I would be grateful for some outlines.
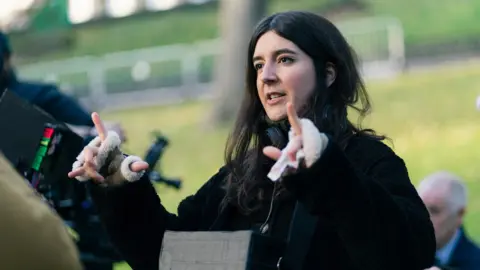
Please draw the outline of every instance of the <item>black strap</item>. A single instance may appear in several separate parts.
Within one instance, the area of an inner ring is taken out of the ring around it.
[[[287,244],[284,255],[278,262],[277,268],[281,270],[304,270],[305,259],[310,247],[311,240],[316,229],[318,221],[318,217],[309,213],[304,204],[297,201],[292,218]]]

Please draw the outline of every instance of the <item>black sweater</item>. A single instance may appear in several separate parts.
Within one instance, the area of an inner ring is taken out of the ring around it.
[[[319,160],[310,168],[284,178],[282,183],[293,197],[303,203],[314,214],[319,216],[319,222],[311,244],[305,269],[386,270],[398,269],[421,270],[431,266],[434,262],[435,242],[433,227],[430,221],[428,212],[410,181],[405,164],[391,149],[381,142],[368,138],[357,137],[351,140],[347,148],[343,151],[335,142],[330,142]],[[222,168],[193,195],[186,198],[179,204],[177,216],[165,210],[151,183],[146,179],[116,187],[91,186],[92,195],[102,220],[113,242],[133,269],[158,269],[159,256],[164,230],[184,231],[245,229],[231,227],[232,207],[220,212],[219,204],[226,193],[222,187],[227,174],[226,168]],[[274,218],[273,223],[287,223],[285,218]],[[240,214],[234,213],[237,220]]]

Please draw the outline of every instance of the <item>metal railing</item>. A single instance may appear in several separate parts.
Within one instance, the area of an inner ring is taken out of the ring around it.
[[[19,67],[19,76],[24,79],[47,81],[53,82],[59,85],[61,89],[76,97],[90,109],[111,109],[142,106],[176,102],[188,99],[206,98],[210,96],[211,84],[213,80],[214,58],[219,55],[219,38],[190,44],[179,44],[168,46],[146,48],[129,51],[110,53],[99,57],[88,56],[48,62],[37,63]],[[361,61],[361,68],[366,78],[375,78],[395,75],[403,69],[405,58],[403,30],[399,21],[393,18],[368,18],[338,24],[340,29],[357,53]]]

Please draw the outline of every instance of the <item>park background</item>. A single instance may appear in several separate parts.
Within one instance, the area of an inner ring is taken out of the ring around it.
[[[153,140],[151,132],[159,129],[168,138],[170,143],[158,167],[167,177],[182,177],[184,187],[177,191],[160,184],[156,187],[166,207],[174,213],[180,200],[195,192],[223,163],[223,149],[241,88],[242,64],[224,60],[243,59],[227,56],[237,49],[245,48],[235,43],[235,35],[248,37],[249,31],[262,16],[285,10],[309,10],[325,16],[337,24],[359,55],[368,90],[373,102],[373,111],[362,124],[390,137],[389,144],[406,162],[412,182],[416,184],[426,175],[438,170],[448,170],[462,177],[467,184],[469,196],[466,223],[467,232],[476,240],[480,242],[480,158],[480,112],[475,107],[480,88],[480,0],[401,0],[169,0],[18,0],[0,3],[0,27],[9,35],[19,78],[57,83],[61,90],[75,97],[89,110],[97,110],[106,120],[119,121],[126,130],[128,141],[123,148],[129,153],[143,156]],[[230,83],[215,79],[225,77],[225,73],[236,74]],[[125,265],[119,265],[116,269],[130,269]]]

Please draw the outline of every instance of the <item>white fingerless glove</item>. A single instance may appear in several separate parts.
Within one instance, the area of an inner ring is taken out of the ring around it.
[[[282,155],[272,167],[271,170],[267,176],[273,181],[277,181],[282,175],[287,167],[298,168],[299,162],[303,159],[307,168],[311,167],[321,156],[325,149],[328,143],[328,137],[323,133],[318,130],[311,120],[303,118],[300,121],[302,133],[301,137],[302,147],[296,152],[296,162],[290,161],[287,155],[288,151],[293,147],[295,147],[293,142],[295,135],[291,128],[289,132],[289,142],[286,147],[282,151]]]
[[[119,148],[121,141],[117,133],[109,131],[107,136],[103,142],[101,140],[97,135],[87,146],[98,152],[94,157],[93,162],[95,166],[95,169],[99,174],[101,169],[105,166],[107,175],[103,175],[105,178],[107,184],[118,184],[126,181],[131,182],[139,180],[143,175],[145,171],[135,172],[130,169],[130,165],[134,162],[143,160],[139,157],[135,156],[129,156],[125,157]],[[72,165],[73,170],[77,169],[83,166],[85,161],[84,150],[78,156],[76,161]],[[90,179],[87,174],[75,177],[80,181],[86,181]]]
[[[299,155],[304,157],[305,163],[308,168],[320,158],[328,143],[328,138],[325,134],[320,132],[316,127],[312,121],[308,119],[302,118],[300,120],[302,132],[302,147],[297,153],[297,161]],[[293,131],[294,130],[290,129],[289,134],[289,140],[291,141],[294,136]]]

